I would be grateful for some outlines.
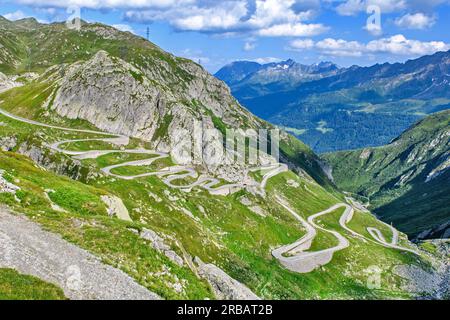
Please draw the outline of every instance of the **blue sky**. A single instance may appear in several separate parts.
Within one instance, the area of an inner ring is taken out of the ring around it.
[[[225,64],[237,60],[248,60],[267,62],[291,58],[302,63],[310,64],[325,60],[344,66],[356,64],[369,65],[379,62],[397,62],[444,50],[450,50],[450,0],[222,0],[64,0],[0,0],[0,14],[11,20],[32,16],[43,22],[64,21],[70,16],[66,9],[80,8],[82,20],[103,22],[145,37],[148,26],[150,33],[150,40],[169,52],[198,61],[213,73]]]

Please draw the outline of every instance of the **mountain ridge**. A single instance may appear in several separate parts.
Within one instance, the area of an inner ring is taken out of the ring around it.
[[[402,63],[387,63],[364,67],[354,66],[340,69],[337,73],[297,84],[293,82],[287,85],[282,81],[274,82],[268,86],[262,81],[255,83],[241,82],[230,84],[232,92],[241,103],[258,116],[279,126],[295,129],[291,132],[303,132],[297,135],[318,153],[381,145],[385,144],[396,137],[424,115],[450,108],[449,86],[450,82],[450,51],[437,53]],[[378,124],[384,125],[377,129]]]
[[[0,52],[0,70],[7,74],[30,72],[38,72],[44,75],[30,83],[25,83],[25,87],[39,87],[46,94],[41,96],[42,101],[30,102],[34,105],[35,115],[41,119],[47,115],[87,120],[96,127],[149,140],[164,151],[176,149],[183,142],[175,131],[181,128],[192,132],[194,121],[199,121],[204,129],[217,128],[223,132],[228,128],[273,128],[269,124],[252,115],[232,97],[227,86],[209,74],[199,65],[189,60],[173,56],[144,39],[108,26],[95,23],[82,23],[80,32],[68,29],[62,23],[49,24],[40,24],[40,28],[27,30],[5,27],[5,36],[19,39],[14,46],[8,42]],[[282,157],[292,165],[300,167],[327,186],[332,186],[320,166],[318,157],[311,152],[307,146],[282,133]],[[12,108],[26,88],[17,88],[17,96],[6,96],[4,100]],[[29,43],[37,36],[41,50],[30,49]],[[234,179],[239,175],[233,175],[232,169],[221,166],[228,178]],[[126,107],[131,104],[141,106],[130,113]],[[112,88],[118,83],[125,83],[118,92]],[[2,54],[6,49],[12,53],[7,58],[2,59]],[[290,148],[295,148],[299,152],[293,157]],[[90,42],[85,41],[94,37],[98,40]],[[8,70],[12,64],[16,70]],[[98,89],[82,90],[89,87]],[[68,40],[60,41],[63,37]],[[87,102],[91,104],[88,109]]]
[[[450,109],[433,114],[418,122],[386,146],[325,154],[324,158],[331,164],[335,183],[344,190],[353,192],[370,199],[371,207],[377,215],[387,222],[393,222],[394,225],[415,238],[450,238],[450,212],[446,204],[449,200],[450,170],[449,162],[450,151]]]

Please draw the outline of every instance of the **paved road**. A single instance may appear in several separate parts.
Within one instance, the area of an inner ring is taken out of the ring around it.
[[[70,299],[105,300],[149,300],[160,299],[159,296],[138,284],[130,277],[120,270],[105,264],[98,258],[84,250],[64,240],[59,236],[43,230],[39,225],[22,216],[11,214],[5,208],[0,208],[0,268],[13,268],[24,274],[32,275],[54,284],[63,289],[66,297]]]
[[[334,230],[329,230],[318,225],[315,221],[318,218],[345,206],[345,210],[339,220],[340,226],[350,234],[365,241],[371,241],[386,247],[418,254],[417,252],[411,249],[398,246],[398,231],[391,226],[393,234],[391,243],[387,242],[380,230],[373,227],[366,228],[374,240],[368,238],[350,229],[347,225],[352,219],[354,215],[354,208],[348,204],[342,203],[334,205],[328,209],[310,216],[305,220],[291,208],[289,206],[284,199],[277,197],[277,202],[282,206],[296,218],[306,230],[306,234],[302,238],[291,244],[280,247],[272,251],[272,255],[286,268],[292,271],[300,273],[308,273],[332,261],[334,252],[346,249],[350,246],[350,242],[340,233]],[[330,233],[338,240],[338,244],[333,247],[317,251],[309,251],[313,241],[317,235],[317,230]]]
[[[100,141],[123,146],[129,144],[129,137],[97,131],[68,128],[50,125],[23,118],[10,113],[4,110],[0,109],[0,114],[21,122],[27,123],[33,125],[65,131],[94,134],[108,136],[108,138],[78,139],[60,141],[46,146],[55,151],[66,154],[80,160],[85,159],[94,159],[112,153],[147,154],[152,157],[142,160],[125,162],[120,164],[106,167],[101,169],[104,174],[120,179],[131,180],[151,176],[156,176],[161,177],[163,182],[171,188],[184,189],[191,189],[195,187],[201,187],[212,194],[219,195],[226,195],[236,190],[248,187],[250,185],[243,183],[239,183],[220,185],[221,181],[213,177],[199,177],[195,169],[185,166],[176,166],[168,167],[158,171],[152,171],[142,174],[129,176],[114,174],[110,171],[117,168],[129,166],[147,166],[158,160],[170,157],[169,154],[152,150],[142,149],[120,150],[104,150],[76,151],[68,150],[62,147],[65,144],[79,142]],[[249,169],[248,171],[267,170],[269,171],[263,176],[262,181],[252,186],[263,192],[269,179],[283,172],[288,171],[288,167],[284,164],[277,163],[271,165],[258,167]],[[172,183],[173,181],[183,179],[189,177],[199,180],[187,185],[177,185]]]
[[[147,166],[160,159],[167,158],[169,154],[148,149],[72,151],[61,147],[62,145],[75,142],[101,141],[118,145],[128,145],[129,137],[90,130],[80,130],[49,125],[16,116],[0,109],[0,113],[15,120],[34,125],[66,131],[104,135],[109,138],[81,139],[60,141],[47,146],[50,148],[78,159],[93,159],[112,153],[147,154],[152,157],[146,159],[126,162],[106,167],[101,169],[104,174],[120,179],[131,180],[151,176],[159,176],[165,184],[172,188],[189,190],[195,187],[201,187],[214,195],[227,195],[235,190],[248,187],[245,183],[229,184],[218,186],[221,182],[213,177],[201,176],[192,168],[185,166],[173,166],[138,175],[127,176],[114,174],[110,171],[114,169],[127,166]],[[343,203],[337,204],[328,209],[310,216],[307,221],[290,208],[283,199],[278,197],[277,202],[281,205],[297,219],[307,231],[305,236],[290,245],[283,246],[272,251],[272,255],[279,260],[281,264],[291,271],[302,273],[310,272],[317,268],[330,262],[335,252],[345,249],[351,244],[343,235],[336,231],[323,228],[315,223],[316,219],[345,206],[345,211],[339,221],[341,227],[352,235],[368,241],[374,241],[351,230],[346,224],[350,222],[354,214],[353,206]],[[283,172],[289,171],[287,165],[280,163],[248,169],[248,172],[263,170],[267,171],[264,175],[261,182],[252,186],[263,192],[269,179]],[[317,234],[317,229],[332,234],[338,241],[337,246],[314,252],[309,252],[312,242]],[[369,233],[377,243],[387,247],[416,253],[415,251],[397,246],[398,236],[398,231],[391,227],[393,231],[393,241],[389,244],[378,229],[372,228],[367,229]],[[189,177],[197,180],[189,185],[174,185],[173,181],[183,179]]]

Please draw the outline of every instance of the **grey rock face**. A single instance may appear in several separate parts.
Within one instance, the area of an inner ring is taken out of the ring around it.
[[[173,75],[165,77],[168,72],[164,67],[164,62],[151,68],[138,68],[118,58],[109,56],[106,52],[100,51],[87,62],[72,65],[65,76],[60,81],[60,87],[56,94],[51,108],[61,115],[72,119],[76,118],[85,119],[102,129],[151,141],[158,125],[166,115],[170,114],[175,117],[187,116],[192,119],[201,119],[201,115],[208,110],[216,116],[222,118],[224,122],[237,127],[242,125],[243,117],[247,117],[248,113],[238,105],[236,101],[231,97],[229,90],[223,83],[211,76],[199,66],[189,62],[180,63],[181,67],[193,77],[189,80],[178,78],[178,86],[185,88],[170,87],[174,82]],[[192,103],[194,99],[201,107],[196,111]]]
[[[10,89],[21,85],[21,83],[15,81],[9,77],[0,72],[0,93]]]
[[[199,275],[204,278],[210,283],[217,298],[223,300],[260,300],[260,298],[255,294],[247,287],[243,284],[232,278],[222,270],[213,264],[205,264],[196,258],[196,262],[199,266],[198,269]]]
[[[126,207],[121,199],[115,196],[101,196],[101,200],[106,204],[108,213],[111,216],[117,216],[119,219],[132,222],[132,220]]]
[[[75,180],[79,180],[92,174],[89,171],[85,177],[82,171],[82,163],[78,160],[74,160],[65,156],[56,155],[52,152],[37,146],[33,145],[28,145],[27,143],[23,143],[18,147],[17,153],[21,154],[28,157],[36,163],[45,168],[58,174],[65,175],[70,177]],[[53,156],[59,156],[62,158],[58,161],[54,161]]]
[[[0,93],[10,89],[12,88],[19,87],[23,85],[23,81],[29,81],[34,79],[38,76],[37,75],[36,73],[26,73],[22,75],[20,75],[21,80],[20,81],[18,75],[8,76],[0,72]]]
[[[142,238],[149,241],[154,249],[162,253],[173,262],[179,265],[179,266],[183,266],[184,265],[184,261],[175,251],[171,250],[170,246],[166,243],[164,239],[155,232],[149,229],[144,228],[141,233],[140,236]]]
[[[0,138],[0,149],[3,151],[10,151],[17,146],[17,138],[13,136],[8,136],[10,137],[4,137]]]
[[[0,193],[3,192],[14,194],[17,193],[15,192],[21,189],[17,186],[9,182],[3,177],[4,171],[5,170],[0,170]]]
[[[218,165],[224,162],[224,156],[218,161],[208,161],[218,155],[213,150],[222,146],[222,140],[213,135],[207,134],[208,130],[216,128],[212,117],[220,118],[223,123],[231,127],[237,128],[245,126],[252,128],[260,127],[260,122],[237,103],[224,83],[216,79],[199,66],[187,60],[177,60],[177,64],[189,77],[178,76],[171,73],[166,61],[153,61],[151,67],[136,66],[100,50],[89,61],[76,63],[67,68],[66,74],[59,81],[59,87],[45,104],[49,111],[70,119],[85,119],[102,130],[150,141],[156,149],[170,153],[176,163],[185,164],[184,154],[194,153],[193,159],[201,159],[200,164],[208,171],[217,173],[234,182],[243,177],[240,169],[240,164],[235,168]],[[200,139],[199,148],[192,144],[193,138]],[[187,145],[191,145],[191,150],[185,150]],[[196,132],[193,128],[200,128]]]
[[[402,288],[407,291],[428,299],[442,299],[449,296],[450,288],[449,284],[450,278],[450,265],[448,261],[439,266],[437,271],[428,272],[418,267],[405,265],[397,266],[394,270],[394,272],[407,280],[407,282]]]

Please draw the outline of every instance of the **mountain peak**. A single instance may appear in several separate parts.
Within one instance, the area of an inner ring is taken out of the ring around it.
[[[28,17],[26,18],[25,18],[14,21],[13,22],[14,25],[22,28],[33,29],[40,27],[42,24],[37,21],[34,17]]]

